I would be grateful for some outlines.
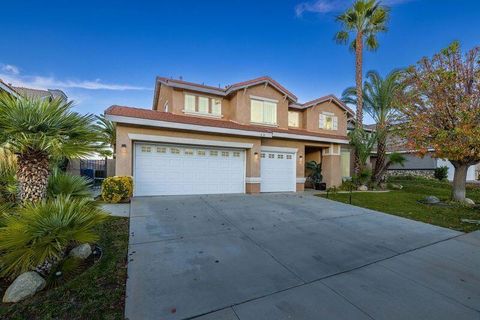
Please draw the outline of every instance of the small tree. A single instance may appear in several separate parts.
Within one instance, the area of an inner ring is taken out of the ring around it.
[[[417,150],[422,156],[432,149],[435,157],[449,160],[455,168],[452,193],[452,200],[463,201],[465,197],[465,186],[468,167],[480,163],[480,47],[476,47],[463,56],[458,42],[454,42],[450,46],[431,58],[423,58],[418,63],[407,70],[406,83],[408,87],[408,92],[403,110],[405,118],[403,129],[409,148]]]
[[[377,71],[369,71],[367,74],[367,79],[364,84],[363,92],[364,108],[368,114],[372,117],[376,124],[377,150],[377,156],[372,177],[372,181],[377,184],[381,181],[388,166],[392,164],[391,159],[398,160],[398,157],[387,157],[387,137],[394,123],[398,118],[398,97],[403,94],[403,82],[401,81],[402,71],[398,70],[393,70],[384,79]],[[350,87],[345,90],[342,95],[342,100],[346,103],[353,104],[357,104],[357,91],[355,87]]]
[[[19,193],[19,200],[24,203],[29,202],[36,202],[46,197],[48,179],[53,165],[60,158],[81,157],[98,150],[98,133],[93,125],[94,115],[80,115],[71,110],[72,102],[66,102],[60,99],[43,99],[15,98],[3,92],[0,96],[0,147],[4,147],[16,155],[17,161],[17,177]]]
[[[377,137],[375,132],[371,133],[366,132],[363,128],[356,128],[348,134],[350,141],[349,143],[355,148],[358,157],[359,163],[359,170],[354,174],[354,178],[357,184],[365,184],[371,176],[371,169],[367,167],[367,162],[371,154],[376,141]]]

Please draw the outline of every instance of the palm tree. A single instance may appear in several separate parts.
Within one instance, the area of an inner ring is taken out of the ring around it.
[[[116,124],[113,122],[106,119],[105,115],[102,115],[104,114],[96,116],[97,121],[96,124],[100,134],[100,140],[104,145],[106,147],[111,147],[113,151],[113,156],[115,159],[116,145]]]
[[[396,120],[398,115],[397,111],[399,106],[398,99],[404,90],[404,84],[402,80],[403,71],[399,70],[394,70],[388,74],[385,78],[382,78],[378,72],[374,71],[369,71],[366,76],[367,79],[363,86],[363,92],[364,108],[367,113],[372,117],[376,124],[377,158],[372,177],[373,182],[378,183],[381,181],[387,165],[393,164],[390,160],[386,163],[386,146],[387,136],[392,125]],[[356,104],[358,99],[356,87],[350,87],[345,90],[342,95],[342,99],[345,103],[352,104]]]
[[[72,102],[66,102],[60,99],[40,99],[16,98],[4,93],[0,95],[0,147],[6,147],[17,156],[17,176],[19,195],[19,199],[22,203],[38,201],[46,197],[47,186],[52,164],[62,157],[83,157],[98,149],[98,134],[93,125],[94,115],[80,115],[72,111]]]
[[[381,5],[379,1],[375,0],[356,0],[351,7],[347,9],[344,13],[337,17],[337,21],[342,24],[342,30],[336,33],[335,40],[339,43],[345,44],[349,41],[350,34],[354,34],[354,39],[350,44],[350,49],[355,51],[356,63],[355,61],[356,71],[356,88],[358,100],[357,102],[356,123],[356,129],[362,128],[363,124],[362,74],[363,60],[363,49],[364,44],[369,51],[374,51],[379,47],[377,36],[378,32],[385,32],[387,29],[386,25],[389,18],[389,9]],[[355,172],[357,175],[360,167],[358,154],[355,150]]]

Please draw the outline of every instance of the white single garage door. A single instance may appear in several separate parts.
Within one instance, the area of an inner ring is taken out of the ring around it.
[[[145,143],[135,143],[134,170],[134,196],[168,195],[212,194],[229,193],[245,193],[245,154],[244,150],[177,145],[168,145]]]
[[[279,192],[296,191],[296,158],[295,153],[270,151],[261,151],[261,169],[260,167],[261,174],[261,185],[260,192]]]

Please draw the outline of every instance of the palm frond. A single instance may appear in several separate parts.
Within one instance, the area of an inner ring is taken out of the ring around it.
[[[86,199],[73,199],[69,197],[59,197],[50,201],[44,201],[34,204],[29,204],[17,209],[15,215],[9,215],[4,218],[4,226],[0,228],[0,250],[3,254],[0,258],[0,276],[7,276],[12,277],[36,267],[48,260],[53,260],[62,258],[68,245],[83,243],[91,243],[99,239],[94,227],[107,219],[108,215],[101,210],[95,203]]]
[[[12,152],[19,154],[34,151],[46,153],[51,158],[65,157],[69,158],[86,156],[97,149],[99,136],[93,125],[95,117],[91,114],[81,115],[72,111],[73,103],[58,99],[51,100],[47,99],[13,98],[6,94],[0,94],[0,145],[7,145]]]
[[[89,179],[79,176],[77,176],[62,172],[56,168],[50,176],[48,182],[47,193],[48,197],[55,198],[61,196],[69,196],[73,198],[88,198],[93,196],[90,189],[92,183]]]

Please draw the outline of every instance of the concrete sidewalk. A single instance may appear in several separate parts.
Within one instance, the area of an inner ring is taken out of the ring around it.
[[[131,206],[129,262],[127,288],[126,317],[130,319],[199,319],[203,320],[324,319],[480,319],[480,233],[462,234],[462,233],[303,194],[264,194],[256,196],[247,195],[134,198]]]

